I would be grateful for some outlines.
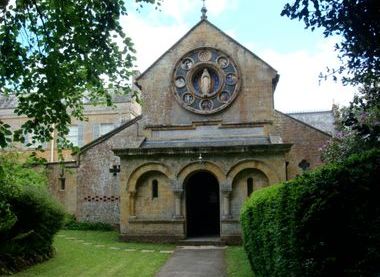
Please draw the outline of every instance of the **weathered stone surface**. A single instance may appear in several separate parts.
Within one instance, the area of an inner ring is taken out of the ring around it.
[[[195,121],[202,121],[219,120],[226,123],[261,121],[271,120],[273,107],[273,92],[272,81],[276,76],[277,72],[274,69],[230,38],[228,37],[213,25],[207,21],[202,21],[186,35],[172,48],[167,52],[137,80],[143,91],[144,106],[142,111],[147,125],[166,125],[191,124]],[[214,47],[221,50],[231,56],[237,64],[240,70],[242,86],[238,96],[230,107],[216,114],[210,115],[201,115],[192,113],[182,108],[176,101],[171,89],[171,77],[173,69],[179,58],[191,50],[199,47]]]

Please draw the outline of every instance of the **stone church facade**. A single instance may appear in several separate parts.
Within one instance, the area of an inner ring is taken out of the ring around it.
[[[143,96],[142,114],[81,148],[76,162],[65,163],[64,175],[55,163],[48,165],[51,183],[51,191],[79,220],[106,222],[119,225],[121,235],[125,240],[176,241],[190,237],[203,236],[216,236],[227,242],[240,241],[239,213],[243,203],[252,192],[260,188],[281,182],[299,175],[307,168],[313,168],[321,164],[318,149],[331,137],[326,133],[274,109],[274,93],[279,77],[275,69],[206,20],[202,20],[135,80]]]

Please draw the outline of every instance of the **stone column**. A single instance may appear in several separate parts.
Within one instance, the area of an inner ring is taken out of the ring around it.
[[[226,180],[225,185],[224,183],[222,187],[223,201],[223,219],[231,219],[232,217],[230,209],[230,202],[232,190],[232,181],[230,180]]]
[[[135,209],[135,205],[136,191],[129,191],[129,214],[131,219],[132,219],[136,218]]]
[[[223,193],[223,219],[231,219],[232,217],[230,209],[230,201],[231,191],[227,191],[225,190],[221,193]]]
[[[174,219],[181,219],[183,218],[182,211],[182,200],[183,190],[181,189],[177,189],[173,191],[175,195],[175,212]]]

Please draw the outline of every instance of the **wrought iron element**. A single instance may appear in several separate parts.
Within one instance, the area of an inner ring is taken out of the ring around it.
[[[308,170],[310,167],[310,163],[308,162],[304,159],[298,164],[299,169],[300,168],[304,171]]]
[[[112,165],[112,166],[109,170],[110,173],[113,173],[113,176],[117,176],[118,173],[120,173],[120,165]]]
[[[207,18],[207,9],[205,4],[205,0],[201,0],[203,1],[203,6],[201,10],[202,14],[201,18],[202,20],[206,20]]]

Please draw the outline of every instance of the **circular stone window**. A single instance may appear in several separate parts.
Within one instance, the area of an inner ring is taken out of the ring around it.
[[[234,61],[222,51],[212,48],[200,48],[192,51],[183,56],[177,63],[174,69],[172,79],[172,87],[176,100],[186,109],[195,113],[202,114],[211,114],[219,111],[229,106],[236,97],[240,86],[240,76],[238,68]]]

